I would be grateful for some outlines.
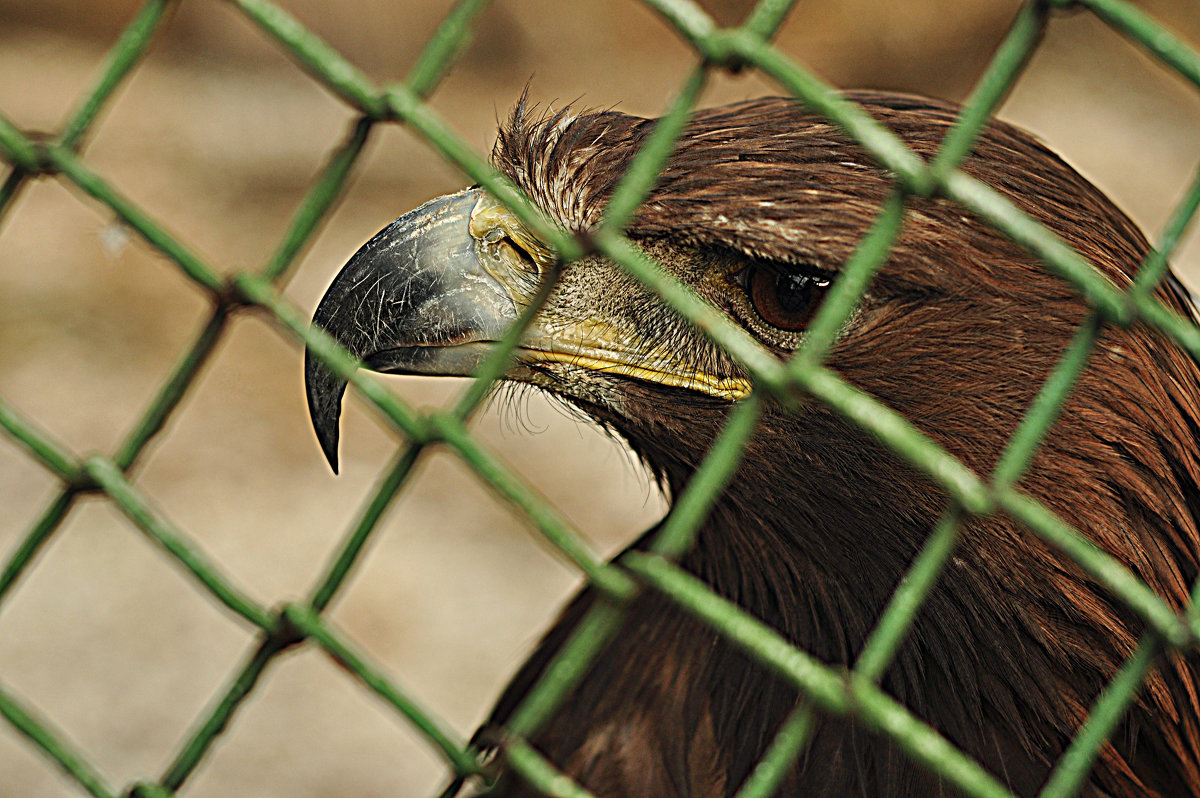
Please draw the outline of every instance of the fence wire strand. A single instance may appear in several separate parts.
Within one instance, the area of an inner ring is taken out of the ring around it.
[[[30,136],[0,112],[0,157],[11,169],[0,186],[0,224],[29,180],[50,175],[66,182],[118,217],[210,297],[214,309],[113,456],[77,456],[0,397],[0,431],[61,482],[59,490],[5,561],[0,576],[0,606],[84,493],[103,495],[217,601],[258,630],[257,641],[200,718],[160,778],[131,784],[124,795],[163,798],[180,790],[275,659],[306,640],[321,649],[406,720],[441,755],[457,779],[492,773],[472,749],[323,617],[427,445],[439,441],[458,455],[487,487],[525,514],[534,530],[600,590],[600,596],[501,731],[505,766],[547,796],[589,797],[529,742],[621,626],[626,602],[643,590],[659,591],[797,687],[802,697],[738,793],[738,798],[764,798],[774,793],[811,738],[816,711],[853,717],[866,728],[891,736],[909,756],[973,798],[1012,798],[992,775],[876,687],[955,548],[963,515],[1005,511],[1069,556],[1147,622],[1145,637],[1096,702],[1041,793],[1042,798],[1067,798],[1080,790],[1095,759],[1135,698],[1158,652],[1195,646],[1200,635],[1200,583],[1184,617],[1064,520],[1015,487],[1086,366],[1104,325],[1150,324],[1200,358],[1200,328],[1162,305],[1152,293],[1167,275],[1167,260],[1200,208],[1199,171],[1127,292],[1116,289],[1077,253],[995,191],[957,169],[1035,51],[1052,8],[1086,8],[1199,89],[1200,55],[1127,0],[1033,0],[1024,4],[931,163],[926,164],[890,131],[771,43],[795,0],[761,0],[739,27],[723,28],[690,0],[642,0],[693,48],[700,59],[613,193],[602,226],[584,244],[556,227],[425,103],[468,42],[488,0],[458,0],[400,84],[378,87],[346,58],[270,0],[228,0],[298,65],[357,114],[343,143],[333,149],[262,269],[223,275],[87,165],[80,151],[96,122],[172,15],[174,0],[148,0],[126,28],[55,139]],[[550,268],[536,298],[479,369],[475,380],[450,411],[419,413],[380,383],[279,293],[295,262],[343,192],[372,130],[381,123],[402,123],[420,134],[431,148],[502,201],[566,263],[596,250],[624,268],[750,371],[757,391],[737,406],[704,462],[645,552],[631,552],[607,564],[537,491],[509,471],[465,425],[503,373],[524,330],[550,293],[559,270]],[[141,454],[177,410],[236,314],[246,306],[269,318],[277,330],[321,358],[406,439],[368,496],[305,602],[268,610],[248,597],[153,505],[130,476]],[[622,232],[667,162],[712,69],[758,68],[805,105],[840,127],[896,178],[896,187],[834,285],[796,356],[785,364],[643,253]],[[765,396],[790,407],[803,395],[819,400],[870,432],[948,493],[950,503],[902,580],[851,670],[826,667],[676,566],[732,473],[754,428]],[[898,415],[842,380],[823,360],[902,230],[907,195],[950,198],[1025,248],[1072,285],[1092,307],[989,475],[976,474]],[[89,795],[110,798],[116,794],[62,733],[0,684],[0,715]]]

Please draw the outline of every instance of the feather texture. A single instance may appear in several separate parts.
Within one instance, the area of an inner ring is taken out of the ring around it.
[[[1138,644],[1146,625],[1064,555],[1006,516],[964,520],[959,547],[883,681],[884,688],[1021,795],[1035,794],[1085,718],[1089,706]],[[741,466],[681,565],[826,663],[851,666],[888,598],[948,503],[941,491],[847,421],[815,403],[794,414],[768,409]],[[979,473],[987,475],[1088,309],[1070,285],[1046,272],[1030,255],[949,200],[912,197],[896,247],[828,358],[848,381],[878,397]],[[628,623],[533,743],[597,796],[723,796],[735,793],[798,698],[794,691],[663,598],[647,592],[631,604]],[[1200,567],[1200,368],[1182,349],[1141,324],[1105,328],[1087,369],[1019,487],[1071,522],[1178,610],[1186,607]],[[787,268],[809,263],[834,272],[847,260],[893,186],[889,176],[837,128],[786,99],[765,99],[697,112],[627,233],[671,264],[702,262],[713,251]],[[565,229],[584,233],[600,223],[607,198],[654,122],[611,111],[540,114],[523,103],[499,133],[493,161]],[[1118,288],[1127,288],[1149,246],[1141,232],[1106,197],[1031,135],[996,122],[985,129],[962,170],[995,188],[1077,250]],[[1092,773],[1082,796],[1200,796],[1200,665],[1193,651],[1162,657]],[[564,386],[560,393],[627,440],[674,495],[684,487],[729,411],[721,400],[651,383],[622,380],[619,403],[595,401]],[[908,760],[893,743],[839,719],[821,718],[815,737],[781,793],[807,797],[953,795],[952,789]],[[931,158],[958,111],[946,102],[861,91],[850,95],[924,158]],[[490,724],[502,724],[596,596],[586,589],[570,606],[500,699]],[[1181,315],[1192,309],[1172,279],[1158,289],[1158,298]],[[686,331],[667,309],[656,309],[659,329]],[[527,795],[529,789],[505,780],[496,794]],[[712,346],[693,333],[696,351]]]

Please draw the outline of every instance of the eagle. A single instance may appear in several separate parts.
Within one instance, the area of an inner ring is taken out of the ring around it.
[[[1020,796],[1036,794],[1084,721],[1090,706],[1138,646],[1148,624],[1066,556],[1005,514],[964,517],[957,548],[881,682],[881,687]],[[944,491],[856,425],[813,398],[784,404],[764,396],[763,413],[741,461],[678,565],[824,663],[852,667],[880,613],[950,501]],[[782,360],[796,351],[831,285],[895,188],[895,179],[841,129],[791,98],[764,98],[694,112],[657,181],[625,230],[632,243]],[[1034,256],[948,198],[908,196],[902,232],[827,356],[829,368],[896,411],[977,473],[988,474],[1090,308],[1071,285],[1047,271]],[[631,601],[624,625],[530,743],[597,798],[714,798],[736,793],[799,698],[795,689],[657,592],[646,590]],[[1189,353],[1145,324],[1103,326],[1094,354],[1018,487],[1075,526],[1179,612],[1186,608],[1200,568],[1200,369]],[[549,392],[627,442],[672,498],[681,494],[739,399],[755,388],[746,369],[616,264],[596,252],[562,266],[551,294],[525,333],[504,378]],[[353,255],[320,301],[313,320],[375,372],[469,376],[532,300],[546,274],[557,268],[555,253],[485,189],[474,187],[426,203],[393,221]],[[603,222],[607,200],[657,121],[610,110],[539,110],[522,101],[499,130],[491,162],[557,225],[583,240]],[[1151,248],[1135,223],[1035,136],[996,120],[985,127],[960,169],[996,190],[1075,249],[1116,288],[1127,289]],[[1159,655],[1134,703],[1100,753],[1080,796],[1169,798],[1200,795],[1200,658],[1194,648]],[[955,788],[914,762],[893,741],[846,718],[818,715],[810,744],[786,776],[778,794],[810,798],[950,796]],[[951,102],[862,90],[847,95],[926,160],[931,160],[960,110]],[[477,740],[500,728],[598,596],[586,587],[570,603],[507,688]],[[340,406],[346,382],[309,354],[305,381],[316,435],[335,469]],[[1193,319],[1190,297],[1172,275],[1154,291],[1166,308]],[[532,787],[502,775],[493,795],[532,796]],[[631,545],[644,549],[653,529]]]

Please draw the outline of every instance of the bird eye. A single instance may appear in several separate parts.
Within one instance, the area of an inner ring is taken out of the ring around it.
[[[762,320],[774,327],[787,332],[801,332],[807,327],[831,282],[830,276],[822,273],[779,270],[753,265],[737,274],[737,281],[744,289],[754,310]]]

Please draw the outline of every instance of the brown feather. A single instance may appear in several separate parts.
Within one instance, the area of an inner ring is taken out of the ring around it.
[[[1106,684],[1145,634],[1146,625],[1069,559],[1006,516],[967,519],[958,549],[882,685],[1022,796],[1037,792]],[[769,409],[741,467],[681,564],[828,664],[851,665],[892,591],[948,502],[942,492],[848,422],[815,403],[795,415]],[[846,379],[882,400],[979,473],[986,475],[1089,309],[1069,284],[1051,275],[1028,254],[949,200],[910,198],[903,233],[828,360]],[[719,796],[735,792],[798,697],[791,689],[660,596],[645,593],[630,607],[628,624],[533,742],[598,796]],[[1185,352],[1146,326],[1106,327],[1086,371],[1019,487],[1071,522],[1177,609],[1185,607],[1200,567],[1200,368]],[[810,263],[834,271],[849,257],[892,187],[890,177],[835,127],[786,99],[766,99],[697,112],[628,234],[656,254],[730,252],[789,268]],[[538,115],[522,105],[499,134],[494,162],[565,229],[584,232],[599,224],[608,195],[654,123],[615,112]],[[1149,247],[1143,235],[1105,196],[1030,135],[998,122],[987,127],[962,169],[998,190],[1076,249],[1118,288],[1126,288]],[[1082,796],[1200,796],[1200,668],[1195,651],[1162,657],[1090,777]],[[585,411],[627,439],[674,495],[684,486],[726,416],[726,404],[684,390],[626,380],[622,410],[574,398]],[[824,718],[784,792],[804,796],[950,795],[951,789],[912,763],[889,740],[866,733],[847,720]],[[861,92],[850,95],[924,158],[932,157],[958,110],[947,103],[899,95]],[[512,683],[492,717],[500,726],[595,597],[584,590]],[[1190,314],[1189,303],[1171,280],[1156,295],[1177,313]],[[693,335],[696,363],[727,364],[729,360]],[[498,794],[528,794],[506,781]]]

